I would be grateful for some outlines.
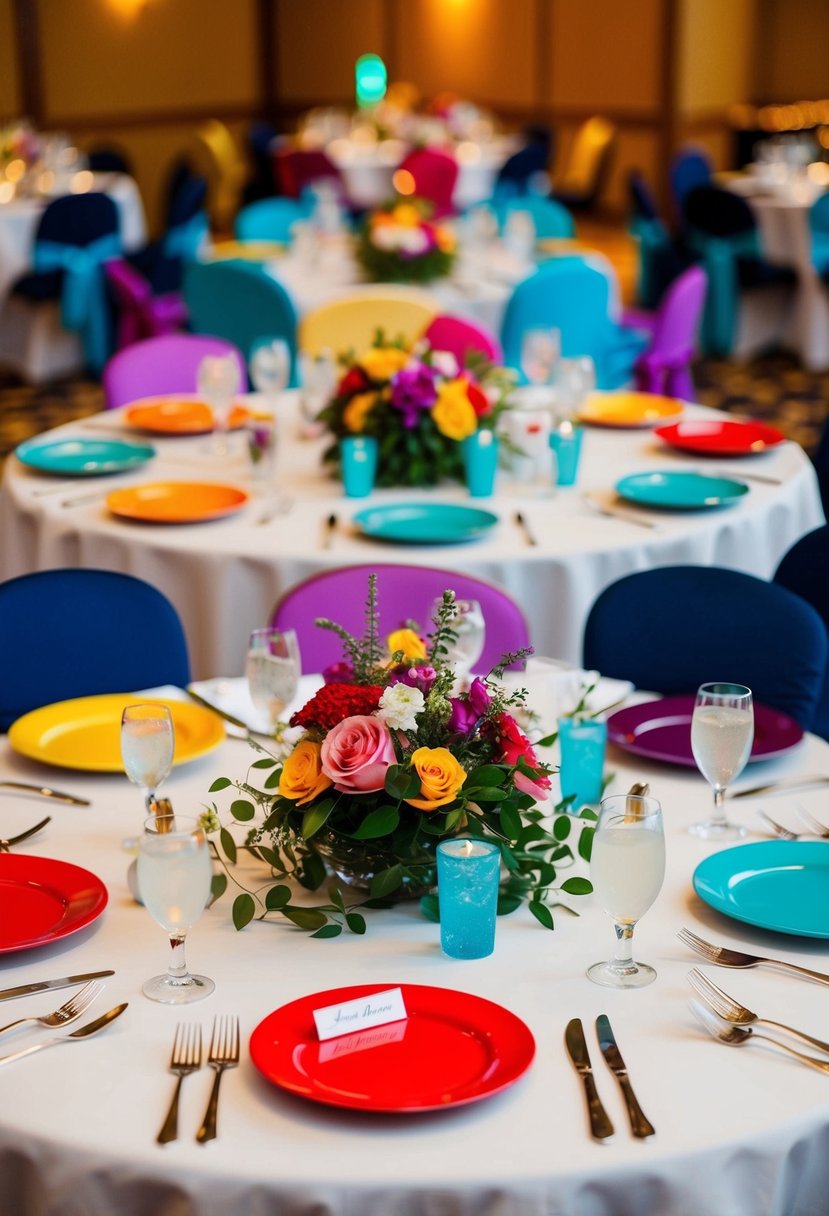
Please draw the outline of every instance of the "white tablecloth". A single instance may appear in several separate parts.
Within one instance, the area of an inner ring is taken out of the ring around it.
[[[678,456],[646,430],[588,429],[584,435],[579,486],[552,494],[549,485],[534,495],[503,471],[493,500],[470,500],[464,488],[448,485],[432,491],[379,491],[369,500],[345,500],[339,484],[320,469],[325,441],[300,439],[297,394],[288,393],[279,408],[282,425],[276,484],[278,499],[289,511],[260,526],[264,503],[250,481],[240,435],[233,455],[217,459],[205,437],[152,439],[158,454],[153,462],[117,479],[53,481],[8,458],[0,500],[0,577],[68,565],[120,570],[148,580],[171,598],[185,623],[195,677],[240,674],[249,630],[266,622],[278,597],[299,580],[327,567],[376,562],[414,563],[460,570],[502,585],[523,605],[537,652],[578,661],[585,616],[600,590],[626,573],[653,566],[685,563],[722,565],[768,577],[794,540],[824,521],[815,474],[802,449],[789,442],[765,456],[728,462],[726,467],[780,478],[781,486],[749,482],[750,492],[734,506],[719,510],[642,514],[658,526],[652,530],[595,513],[579,493],[589,489],[612,504],[614,482],[632,471],[700,468],[700,462]],[[233,482],[254,489],[255,499],[237,515],[200,525],[154,525],[120,521],[107,512],[104,493],[122,485],[182,479]],[[352,515],[366,506],[403,500],[463,502],[494,510],[500,522],[480,540],[458,545],[396,546],[364,538],[351,524]],[[116,411],[49,433],[90,437],[128,433]],[[532,547],[514,517],[522,511],[540,543]],[[325,521],[335,512],[339,525],[329,547],[324,548]],[[64,502],[91,494],[97,497],[68,507]],[[704,416],[703,407],[689,407],[688,414]],[[720,464],[704,465],[718,473]]]
[[[183,1013],[145,1000],[139,984],[165,965],[165,935],[128,895],[122,839],[141,828],[141,799],[124,778],[56,771],[12,755],[5,740],[0,743],[0,771],[5,778],[44,781],[92,799],[91,807],[48,806],[53,822],[16,853],[61,858],[87,867],[108,883],[110,904],[98,923],[57,944],[1,958],[0,987],[105,967],[117,971],[89,1015],[128,1000],[127,1014],[95,1040],[59,1047],[0,1069],[0,1209],[4,1216],[228,1216],[437,1216],[813,1216],[826,1210],[829,1079],[757,1044],[738,1052],[708,1039],[689,1013],[686,974],[698,961],[674,936],[683,924],[707,938],[829,971],[829,944],[752,929],[706,908],[693,894],[690,875],[712,847],[686,834],[686,826],[708,809],[709,792],[696,771],[655,766],[618,753],[608,756],[616,792],[643,778],[664,806],[668,871],[662,892],[635,932],[635,955],[655,965],[659,979],[641,992],[615,992],[596,987],[585,978],[585,966],[612,953],[612,927],[592,898],[563,898],[581,917],[557,911],[555,934],[541,928],[524,909],[499,921],[495,954],[477,962],[452,961],[440,953],[437,926],[423,920],[415,904],[369,914],[368,934],[316,942],[284,923],[254,923],[240,935],[233,930],[227,898],[210,908],[189,936],[189,963],[216,980],[216,993]],[[532,1030],[538,1050],[528,1074],[498,1096],[444,1113],[394,1117],[360,1115],[308,1103],[275,1090],[256,1073],[245,1050],[251,1031],[270,1011],[300,996],[354,983],[421,983],[474,993],[510,1007]],[[166,1071],[177,1021],[197,1020],[208,1038],[214,1014],[239,1014],[243,1047],[241,1066],[222,1080],[218,1140],[204,1148],[193,1140],[207,1100],[211,1077],[206,1068],[183,1083],[179,1141],[162,1150],[154,1141],[172,1092],[173,1079]],[[742,972],[710,968],[711,978],[755,1010],[826,1038],[829,989],[766,969]],[[600,1094],[617,1129],[615,1141],[600,1146],[589,1139],[581,1086],[564,1053],[563,1028],[573,1016],[582,1017]],[[164,788],[176,807],[196,810],[217,774],[242,775],[252,754],[242,741],[228,741],[221,751],[175,770]],[[592,1022],[604,1011],[611,1019],[638,1096],[658,1135],[647,1143],[631,1139],[618,1089],[599,1056]],[[829,747],[811,738],[786,758],[749,769],[742,785],[785,773],[829,771]],[[9,835],[36,822],[46,804],[5,794],[0,797],[0,833]],[[3,1021],[55,1008],[68,994],[57,992],[2,1004]],[[756,800],[744,800],[731,809],[748,827],[759,829]],[[825,814],[825,796],[814,790],[797,796],[814,814]],[[776,797],[768,808],[779,817],[793,819],[790,798]]]

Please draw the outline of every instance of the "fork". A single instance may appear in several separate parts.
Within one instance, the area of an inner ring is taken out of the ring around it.
[[[181,1086],[184,1077],[200,1069],[202,1060],[202,1040],[201,1027],[193,1024],[179,1024],[176,1029],[170,1064],[169,1071],[178,1077],[173,1096],[163,1125],[157,1137],[157,1143],[164,1144],[177,1139],[178,1131],[178,1109]]]
[[[775,835],[781,839],[791,841],[795,841],[801,838],[799,834],[792,831],[772,818],[761,809],[757,813],[760,818],[769,826]]]
[[[199,1143],[205,1143],[217,1137],[217,1113],[220,1082],[225,1069],[236,1067],[239,1062],[240,1046],[238,1017],[215,1017],[207,1062],[208,1066],[215,1069],[216,1073],[203,1123],[197,1133],[196,1138]]]
[[[829,1043],[787,1025],[760,1016],[738,1002],[706,977],[698,968],[694,968],[687,977],[691,985],[697,993],[721,1018],[735,1025],[744,1027],[759,1024],[775,1028],[795,1037],[829,1055]]]
[[[32,827],[21,833],[9,838],[0,839],[0,852],[10,852],[10,846],[24,840],[37,833],[52,820],[50,815]]]
[[[50,1028],[61,1027],[73,1022],[83,1014],[103,989],[104,985],[97,981],[91,981],[55,1011],[41,1016],[30,1016],[19,1019],[0,1028],[0,1035],[14,1028],[31,1022]]]
[[[823,1061],[802,1053],[778,1040],[762,1034],[749,1028],[742,1028],[724,1021],[708,1007],[696,1001],[692,1001],[690,1005],[693,1013],[704,1028],[717,1040],[732,1046],[743,1046],[756,1038],[770,1043],[820,1072],[829,1073],[829,1061]]]
[[[820,983],[829,985],[829,975],[803,967],[787,961],[768,958],[713,945],[699,937],[688,929],[682,928],[677,935],[682,942],[712,963],[726,967],[745,968],[763,964],[792,971]]]
[[[808,812],[799,802],[795,802],[795,807],[796,811],[809,826],[812,831],[809,833],[824,839],[829,838],[829,829]]]

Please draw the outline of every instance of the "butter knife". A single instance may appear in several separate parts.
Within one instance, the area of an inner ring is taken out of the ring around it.
[[[628,1113],[632,1133],[636,1138],[645,1139],[655,1135],[655,1129],[641,1109],[630,1083],[626,1067],[617,1045],[608,1017],[603,1014],[596,1018],[596,1029],[600,1047],[608,1067],[619,1083]]]
[[[0,781],[0,789],[12,789],[34,794],[73,805],[84,806],[91,805],[90,801],[59,791],[43,786],[20,782],[10,781]]]
[[[0,1001],[11,999],[53,989],[59,989],[82,984],[94,979],[106,977],[113,975],[114,971],[109,969],[50,980],[30,983],[0,991]]]
[[[829,775],[802,775],[782,778],[767,784],[729,792],[728,797],[733,798],[762,795],[793,788],[800,788],[829,783]]]
[[[582,1024],[580,1018],[574,1018],[567,1025],[565,1032],[565,1043],[571,1060],[576,1071],[582,1079],[590,1122],[592,1137],[600,1141],[606,1141],[614,1135],[614,1127],[598,1095],[596,1088]]]

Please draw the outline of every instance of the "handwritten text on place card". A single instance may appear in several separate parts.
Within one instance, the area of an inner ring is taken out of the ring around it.
[[[319,1039],[326,1040],[340,1035],[349,1034],[370,1026],[377,1026],[407,1018],[401,989],[398,987],[313,1011]]]

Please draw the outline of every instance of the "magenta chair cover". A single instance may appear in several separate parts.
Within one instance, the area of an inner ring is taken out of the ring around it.
[[[424,334],[433,349],[452,353],[462,368],[465,364],[467,355],[471,353],[482,353],[491,363],[502,363],[503,353],[498,338],[481,324],[462,318],[445,315],[437,315],[431,322]]]
[[[182,329],[187,322],[187,311],[181,292],[175,291],[155,295],[148,280],[124,259],[114,259],[104,264],[107,280],[116,306],[117,322],[116,349],[120,351],[143,339],[173,333]]]
[[[242,390],[247,387],[247,372],[242,354],[235,346],[221,339],[204,335],[172,334],[153,338],[134,344],[114,355],[106,365],[102,377],[106,408],[115,408],[144,397],[174,393],[195,393],[197,388],[197,369],[202,358],[208,355],[234,355],[239,365]]]
[[[669,288],[652,323],[652,334],[649,347],[637,360],[634,370],[636,386],[641,391],[667,394],[686,400],[694,400],[694,388],[690,372],[690,365],[696,346],[696,339],[706,295],[708,280],[706,272],[700,266],[693,266],[679,276]]]
[[[475,599],[480,603],[486,624],[485,648],[474,670],[485,673],[498,663],[503,654],[529,645],[528,626],[520,606],[503,590],[480,579],[448,570],[425,567],[383,564],[344,567],[322,572],[296,585],[284,594],[273,609],[272,624],[278,628],[293,628],[298,636],[303,672],[318,672],[343,659],[342,643],[334,633],[319,628],[313,623],[317,617],[329,617],[358,637],[363,634],[369,573],[377,573],[379,619],[382,638],[413,619],[425,634],[431,626],[431,604],[447,589],[454,590],[458,599]]]
[[[400,164],[399,170],[410,172],[414,180],[414,196],[432,201],[434,207],[434,217],[439,218],[455,213],[452,200],[459,170],[457,162],[451,154],[442,150],[426,148],[416,150],[408,154]]]

